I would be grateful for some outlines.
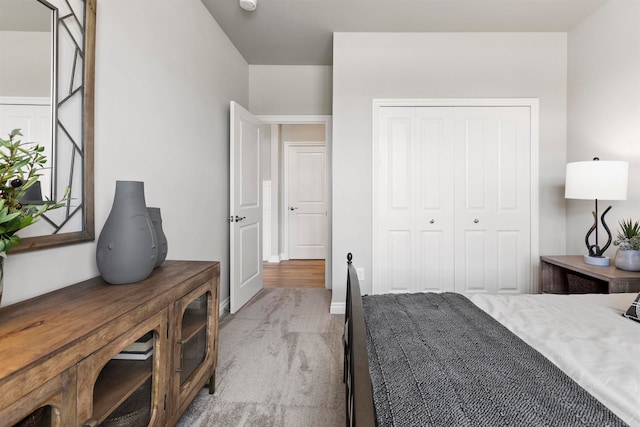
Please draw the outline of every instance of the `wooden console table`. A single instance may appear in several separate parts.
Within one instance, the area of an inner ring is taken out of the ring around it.
[[[0,309],[0,427],[41,425],[94,427],[98,425],[128,425],[167,426],[174,425],[196,394],[208,383],[210,392],[214,392],[219,308],[219,263],[200,261],[166,261],[144,281],[123,285],[109,285],[98,277],[28,300]]]
[[[572,256],[541,256],[541,291],[545,293],[564,294],[587,293],[609,293],[640,292],[640,272],[630,272],[618,269],[613,265],[604,267],[586,264],[582,255]]]

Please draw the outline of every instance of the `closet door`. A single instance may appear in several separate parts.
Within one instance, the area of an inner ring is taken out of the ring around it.
[[[454,200],[453,196],[454,180],[453,157],[454,149],[453,108],[442,108],[387,107],[380,109],[378,136],[375,148],[374,201],[374,293],[454,290],[454,238],[453,217]]]
[[[374,177],[373,198],[374,250],[373,293],[432,291],[452,291],[464,293],[525,293],[530,291],[531,248],[530,107],[379,107],[378,124],[374,147]]]
[[[456,292],[467,293],[526,293],[530,291],[530,224],[531,220],[530,147],[530,107],[460,107],[455,110],[455,165],[456,169],[455,202],[455,262]]]

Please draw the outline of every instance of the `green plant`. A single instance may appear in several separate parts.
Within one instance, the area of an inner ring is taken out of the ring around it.
[[[64,201],[68,197],[69,191],[67,191],[60,202],[55,203],[47,199],[42,206],[22,205],[20,201],[28,189],[37,182],[46,161],[46,157],[43,153],[44,147],[34,143],[22,143],[17,137],[22,136],[20,129],[15,129],[9,133],[9,140],[0,139],[0,255],[5,256],[14,245],[20,242],[20,238],[15,233],[39,220],[40,216],[46,212],[64,205]]]
[[[617,246],[622,250],[640,250],[640,222],[630,219],[628,220],[623,220],[619,223],[620,227],[617,237],[613,244]]]

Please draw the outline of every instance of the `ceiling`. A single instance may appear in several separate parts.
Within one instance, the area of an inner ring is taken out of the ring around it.
[[[566,32],[609,0],[258,0],[256,11],[250,12],[240,9],[238,0],[201,0],[205,6],[249,64],[274,65],[332,65],[332,32]]]

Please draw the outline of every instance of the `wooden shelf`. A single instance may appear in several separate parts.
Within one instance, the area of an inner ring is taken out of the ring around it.
[[[94,399],[93,417],[101,422],[123,403],[147,380],[152,376],[152,368],[153,356],[148,359],[143,361],[131,360],[110,360],[100,374],[96,382],[94,392],[95,401]]]
[[[207,326],[207,319],[206,315],[198,315],[190,314],[187,312],[183,318],[181,337],[182,342],[186,342],[190,340],[201,330]]]

